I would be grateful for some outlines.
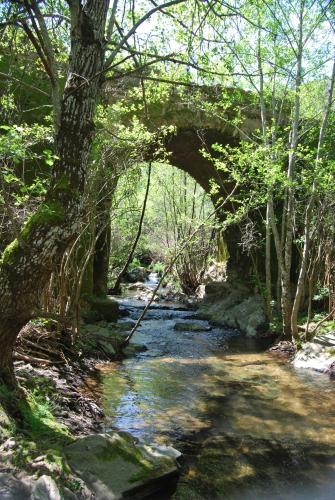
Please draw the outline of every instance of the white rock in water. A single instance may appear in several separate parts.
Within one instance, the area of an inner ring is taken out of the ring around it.
[[[304,345],[302,349],[298,351],[293,361],[293,365],[297,368],[306,368],[313,369],[320,372],[324,372],[328,371],[333,362],[335,362],[335,355],[329,348],[313,342],[309,342]]]
[[[182,454],[179,450],[176,449],[171,446],[157,445],[143,445],[144,450],[148,453],[155,457],[167,457],[175,459],[179,458]]]

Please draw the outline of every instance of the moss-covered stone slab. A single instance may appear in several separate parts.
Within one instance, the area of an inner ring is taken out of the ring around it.
[[[183,321],[185,322],[177,322],[174,326],[174,330],[184,332],[186,331],[191,332],[199,332],[210,331],[211,327],[210,326],[199,323],[193,322],[187,322]]]
[[[133,437],[126,433],[109,433],[86,436],[80,439],[66,448],[65,452],[68,462],[74,473],[80,476],[98,500],[114,500],[124,498],[143,498],[147,495],[155,493],[167,488],[175,486],[178,473],[176,462],[176,450],[166,448],[162,450],[157,447],[151,447],[137,443]]]
[[[103,298],[97,297],[91,297],[87,299],[89,305],[88,309],[83,313],[83,317],[86,322],[94,322],[102,320],[106,320],[108,322],[114,322],[118,319],[120,315],[119,310],[119,303],[116,301],[108,297]]]

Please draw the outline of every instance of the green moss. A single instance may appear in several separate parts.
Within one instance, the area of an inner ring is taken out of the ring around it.
[[[105,320],[109,322],[113,322],[117,320],[119,316],[119,305],[117,301],[107,298],[102,298],[94,296],[89,297],[85,297],[85,299],[89,305],[89,309],[86,310],[83,316],[86,322],[90,322],[94,321]]]
[[[54,190],[69,191],[71,190],[71,187],[69,179],[64,173],[56,182],[54,186]]]
[[[3,408],[0,403],[0,442],[2,439],[6,439],[15,433],[15,424],[13,420],[8,416]]]
[[[63,206],[60,201],[54,200],[42,203],[37,212],[30,217],[25,224],[19,238],[24,240],[28,238],[33,228],[40,225],[47,226],[62,223],[65,219],[66,215]]]
[[[42,203],[37,212],[30,217],[26,222],[18,238],[17,238],[6,247],[1,257],[0,263],[4,265],[11,265],[15,263],[20,256],[24,242],[27,240],[33,228],[37,226],[50,226],[61,223],[65,220],[66,214],[61,202],[55,200]]]
[[[327,320],[329,321],[325,321],[320,328],[320,333],[325,333],[332,332],[334,329],[335,331],[335,321],[333,320]]]
[[[111,447],[110,444],[103,448],[103,450],[95,454],[97,458],[104,461],[111,461],[121,456],[125,461],[133,464],[142,468],[144,473],[150,471],[152,468],[152,463],[144,457],[140,450],[135,447],[131,442],[128,450],[120,446]]]
[[[70,474],[70,470],[63,454],[63,450],[66,445],[72,443],[74,440],[68,428],[57,420],[53,413],[54,406],[57,402],[57,395],[54,384],[49,378],[41,377],[32,377],[24,381],[25,389],[28,391],[25,399],[21,400],[18,406],[23,420],[20,425],[20,427],[16,427],[3,411],[3,418],[1,417],[2,413],[0,406],[0,438],[7,438],[11,436],[15,438],[16,446],[11,461],[14,466],[20,469],[29,469],[31,461],[40,456],[44,456],[43,461],[50,465],[50,470],[55,471],[55,476],[62,476]],[[0,386],[0,397],[5,401],[12,397],[11,392],[4,386]]]
[[[0,262],[5,265],[9,265],[14,263],[20,251],[20,246],[19,241],[20,240],[16,239],[6,247],[2,255],[1,260]]]

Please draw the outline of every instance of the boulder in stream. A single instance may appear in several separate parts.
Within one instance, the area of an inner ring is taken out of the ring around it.
[[[68,462],[74,473],[82,479],[97,499],[114,500],[127,497],[132,499],[141,498],[163,491],[166,493],[170,488],[173,493],[178,476],[178,469],[176,461],[177,451],[172,448],[164,447],[150,446],[138,443],[133,437],[125,432],[90,435],[79,439],[65,449]]]
[[[85,322],[90,323],[102,320],[109,322],[113,322],[117,320],[120,316],[119,307],[119,303],[109,297],[91,297],[87,299],[88,309],[82,313]]]
[[[313,342],[307,342],[304,344],[302,349],[298,351],[293,361],[293,365],[297,368],[306,368],[313,369],[317,371],[327,373],[327,372],[332,373],[332,366],[335,362],[335,351],[334,347],[326,346],[318,343],[315,341]]]
[[[267,331],[268,327],[264,309],[264,302],[259,294],[255,293],[242,283],[236,282],[232,283],[228,282],[215,282],[207,284],[205,288],[205,296],[199,310],[199,316],[210,321],[218,325],[234,328],[236,328],[249,337],[254,337],[261,336]]]
[[[134,268],[130,271],[127,272],[124,277],[126,282],[130,283],[143,282],[147,279],[150,273],[148,270],[143,267],[139,266]]]
[[[200,332],[209,331],[213,328],[210,326],[195,322],[188,322],[184,321],[182,322],[176,322],[174,326],[174,330],[179,331],[186,332],[184,331],[191,332]]]

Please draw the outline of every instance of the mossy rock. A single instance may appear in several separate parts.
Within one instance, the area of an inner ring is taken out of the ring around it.
[[[14,427],[14,423],[13,422],[8,416],[2,406],[0,404],[0,440],[5,439],[10,436],[11,432],[12,431]]]
[[[109,342],[106,342],[99,339],[98,344],[106,355],[111,358],[117,357],[116,356],[117,354],[115,349],[113,345]]]
[[[84,320],[89,323],[96,321],[105,320],[108,322],[114,322],[118,319],[120,315],[119,310],[119,304],[118,302],[107,297],[105,298],[95,297],[91,297],[87,300],[89,307],[83,315]]]
[[[118,433],[100,434],[87,436],[78,440],[64,450],[69,464],[75,474],[82,478],[95,497],[107,500],[112,500],[122,498],[142,498],[159,491],[166,487],[166,481],[176,480],[177,474],[175,455],[162,453],[158,450],[149,446],[138,444],[128,433]]]
[[[177,322],[174,326],[174,330],[184,332],[199,332],[210,331],[211,327],[209,326],[194,322]]]
[[[140,344],[130,343],[127,347],[122,350],[123,354],[126,358],[130,358],[134,356],[138,353],[140,352],[144,352],[148,350],[146,346],[142,344]]]

